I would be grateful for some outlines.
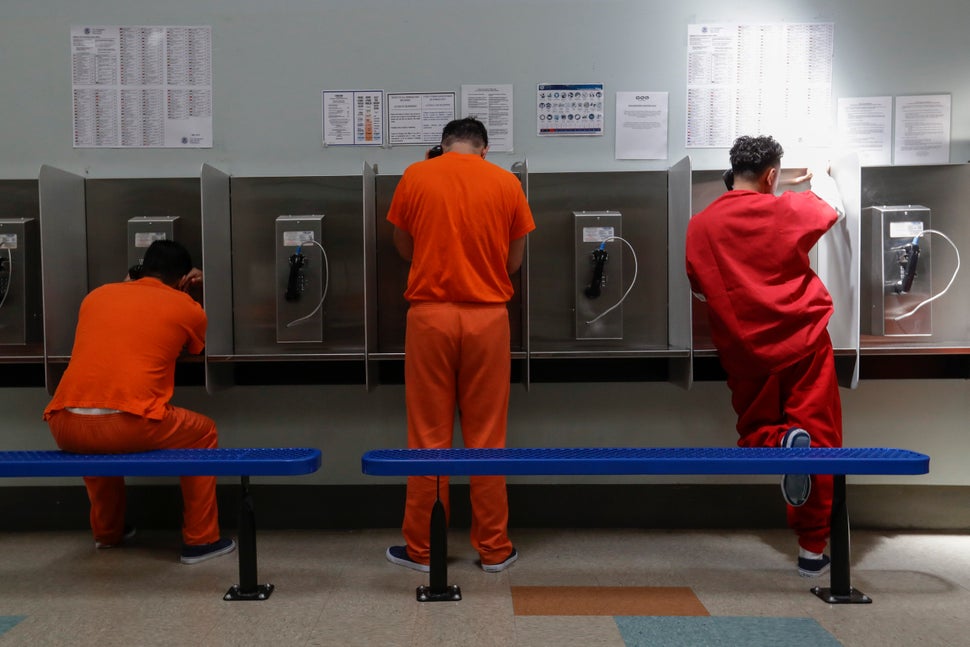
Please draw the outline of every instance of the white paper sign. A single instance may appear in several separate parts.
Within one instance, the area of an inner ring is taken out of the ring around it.
[[[891,165],[892,161],[892,96],[852,98],[839,98],[838,103],[838,129],[841,148],[856,152],[861,166]]]
[[[951,111],[951,95],[924,95],[922,96],[900,96],[895,98],[895,109],[894,164],[899,165],[949,164]]]
[[[387,112],[388,140],[391,145],[434,145],[440,143],[443,127],[455,118],[455,92],[441,92],[437,93],[387,93]]]
[[[615,110],[616,117],[615,150],[615,159],[667,159],[668,131],[668,92],[617,92]]]
[[[462,106],[461,117],[474,117],[481,121],[487,129],[489,141],[489,150],[497,152],[513,152],[513,84],[495,84],[493,85],[462,85],[461,94]]]

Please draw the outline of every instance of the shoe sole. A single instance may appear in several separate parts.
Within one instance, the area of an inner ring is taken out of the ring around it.
[[[811,476],[806,474],[787,474],[782,476],[781,483],[782,495],[787,504],[793,507],[800,507],[806,503],[811,493]],[[782,446],[788,448],[796,446],[794,443],[804,438],[808,439],[808,444],[803,446],[810,447],[811,437],[806,431],[800,429],[801,433],[794,433],[787,435]]]
[[[430,566],[421,564],[408,559],[407,560],[393,556],[388,548],[385,554],[388,561],[394,564],[408,568],[419,572],[426,573],[430,573]]]
[[[794,507],[800,507],[806,503],[811,493],[811,480],[810,475],[794,474],[787,474],[782,476],[781,485],[782,494],[786,503]],[[797,492],[798,496],[792,495]]]
[[[231,553],[236,550],[236,543],[234,540],[230,545],[223,548],[204,555],[191,557],[180,557],[180,563],[188,565],[192,565]]]
[[[826,564],[822,569],[816,571],[812,571],[804,570],[798,567],[798,572],[801,577],[808,578],[816,578],[824,575],[829,572],[830,568],[830,564]]]

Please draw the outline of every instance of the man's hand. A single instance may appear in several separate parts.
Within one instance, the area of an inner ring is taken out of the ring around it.
[[[796,176],[788,179],[783,179],[779,181],[779,185],[788,186],[794,186],[810,181],[813,177],[813,172],[806,168],[804,169],[798,169],[796,172],[800,173]]]
[[[181,278],[177,286],[179,290],[186,291],[202,285],[203,279],[203,274],[201,270],[197,268],[193,268],[191,271]]]

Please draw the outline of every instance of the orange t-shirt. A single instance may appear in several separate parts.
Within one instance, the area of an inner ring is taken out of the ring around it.
[[[115,409],[152,419],[161,419],[174,391],[175,362],[184,348],[194,355],[203,351],[207,321],[204,311],[190,296],[152,277],[139,280],[107,284],[92,291],[81,303],[71,359],[51,401],[43,413],[46,420],[51,412],[70,407]]]
[[[536,227],[519,180],[511,173],[475,155],[449,152],[438,157],[413,164],[406,169],[395,191],[387,218],[392,224],[411,235],[415,244],[405,297],[409,302],[438,302],[505,303],[512,297],[514,290],[506,267],[510,242],[524,236]]]

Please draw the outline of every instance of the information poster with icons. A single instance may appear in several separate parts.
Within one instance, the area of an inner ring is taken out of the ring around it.
[[[538,83],[537,88],[537,135],[542,136],[602,136],[604,127],[604,85],[600,83]]]
[[[71,26],[73,118],[73,144],[75,148],[144,148],[148,147],[212,148],[212,68],[211,55],[212,29],[208,26]]]

